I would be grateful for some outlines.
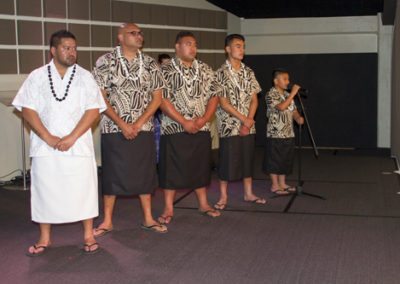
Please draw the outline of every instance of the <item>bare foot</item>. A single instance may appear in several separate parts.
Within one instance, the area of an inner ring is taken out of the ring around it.
[[[173,211],[164,211],[164,212],[161,216],[157,217],[159,218],[157,219],[160,224],[167,224],[171,223],[172,220],[174,215]]]
[[[220,210],[224,210],[227,206],[227,199],[220,199],[214,206],[215,209]]]

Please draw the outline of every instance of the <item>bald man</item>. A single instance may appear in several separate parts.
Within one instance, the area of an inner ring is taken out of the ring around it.
[[[157,186],[156,159],[156,148],[154,138],[153,115],[160,105],[162,97],[162,90],[165,85],[159,66],[155,60],[141,52],[144,38],[141,29],[133,23],[121,24],[118,33],[118,40],[119,44],[113,51],[102,56],[97,61],[93,73],[96,80],[103,93],[107,103],[107,109],[101,119],[102,177],[102,190],[104,201],[104,220],[94,231],[94,235],[98,237],[113,231],[113,211],[117,196],[129,196],[138,195],[140,200],[143,212],[143,219],[142,228],[158,233],[166,233],[168,228],[154,220],[151,209],[151,195]]]

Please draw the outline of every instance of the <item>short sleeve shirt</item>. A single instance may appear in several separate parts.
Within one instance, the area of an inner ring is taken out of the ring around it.
[[[107,98],[110,104],[118,115],[127,123],[134,123],[145,111],[152,100],[152,95],[155,90],[163,89],[165,85],[159,66],[155,60],[149,56],[141,53],[130,62],[123,56],[119,57],[117,49],[102,56],[97,61],[93,73],[95,79],[100,88],[107,92]],[[103,134],[121,132],[120,128],[116,124],[116,123],[107,116],[103,115],[101,121],[101,131]],[[141,127],[143,131],[154,131],[153,117]],[[126,70],[130,74],[126,74]]]
[[[272,138],[294,138],[293,121],[293,112],[297,109],[293,100],[286,110],[281,111],[276,108],[276,106],[285,101],[289,95],[289,93],[285,91],[282,95],[276,88],[272,87],[266,96],[267,116],[267,129],[266,133],[267,137]]]
[[[162,66],[162,73],[167,86],[163,94],[165,99],[168,99],[177,111],[186,119],[194,119],[203,116],[205,113],[207,105],[210,99],[219,95],[220,89],[216,81],[215,72],[206,64],[198,60],[194,61],[191,67],[184,66],[179,59],[175,57],[167,64]],[[182,125],[167,116],[163,114],[161,122],[161,134],[166,135],[180,133],[185,131]],[[210,124],[208,121],[201,131],[210,131]]]
[[[224,63],[217,72],[217,83],[222,87],[221,97],[227,98],[229,102],[237,111],[246,116],[248,115],[253,94],[261,92],[261,88],[257,80],[253,71],[248,67],[243,64],[238,72],[231,70],[227,63]],[[227,137],[239,135],[241,124],[240,120],[224,110],[219,106],[216,113],[217,117],[218,132],[220,137]],[[250,134],[254,134],[257,132],[254,125],[250,130]]]
[[[69,88],[68,94],[64,100],[60,102],[54,98],[50,85],[48,70],[49,65],[54,89],[58,98],[63,98],[70,79],[73,67],[69,67],[63,78],[59,74],[52,60],[50,63],[31,72],[20,88],[12,104],[20,111],[24,108],[28,108],[34,110],[38,115],[41,121],[48,131],[53,135],[61,138],[70,134],[75,128],[87,109],[97,109],[101,112],[106,109],[106,105],[99,88],[90,72],[76,65],[76,71]],[[30,157],[55,156],[94,156],[93,142],[91,130],[90,129],[82,135],[68,151],[62,152],[52,148],[33,131],[30,134]]]

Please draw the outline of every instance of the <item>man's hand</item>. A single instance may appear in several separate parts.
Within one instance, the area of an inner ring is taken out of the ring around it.
[[[120,126],[122,133],[125,138],[125,139],[130,140],[134,139],[137,135],[137,132],[135,127],[132,127],[132,124],[129,124],[125,122],[123,122]]]
[[[197,128],[199,130],[204,127],[204,126],[207,122],[207,120],[203,117],[198,117],[200,118],[196,118],[194,121]]]
[[[49,134],[48,136],[44,137],[43,138],[44,141],[51,147],[55,149],[57,144],[61,139],[60,137]]]
[[[293,95],[297,95],[298,93],[301,88],[299,85],[295,84],[292,86],[291,93]]]
[[[240,129],[239,136],[246,136],[250,134],[250,128],[246,127],[245,125],[241,125]]]
[[[55,145],[55,149],[56,149],[63,152],[68,151],[75,143],[77,139],[76,137],[70,134],[64,137]]]
[[[136,122],[130,125],[130,126],[132,129],[134,134],[134,138],[136,138],[139,134],[139,133],[141,130],[143,125],[140,121],[136,121]]]
[[[242,125],[243,125],[250,129],[254,124],[255,122],[253,119],[246,117],[242,120]]]
[[[195,121],[193,120],[185,120],[185,121],[182,126],[183,126],[184,130],[189,133],[192,134],[198,133],[199,129],[197,126]]]

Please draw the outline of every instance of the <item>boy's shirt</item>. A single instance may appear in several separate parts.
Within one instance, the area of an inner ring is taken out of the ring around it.
[[[266,134],[268,138],[294,138],[295,136],[293,128],[293,112],[297,109],[293,100],[290,105],[287,109],[283,111],[279,111],[276,107],[280,103],[284,102],[289,95],[289,93],[285,91],[283,95],[274,87],[272,87],[266,96],[267,114],[267,127]]]

